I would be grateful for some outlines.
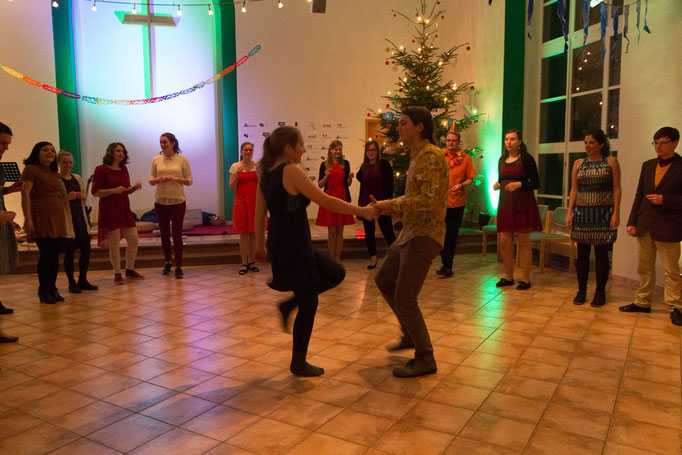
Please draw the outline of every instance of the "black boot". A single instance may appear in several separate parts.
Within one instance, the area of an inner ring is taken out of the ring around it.
[[[55,301],[57,302],[61,302],[65,300],[59,293],[57,288],[56,287],[52,289],[51,292]]]
[[[79,279],[77,286],[82,290],[98,290],[98,287],[90,283],[84,276],[80,276]]]
[[[294,351],[292,354],[292,358],[290,366],[290,370],[293,374],[297,376],[310,377],[320,376],[324,373],[324,369],[310,364],[306,360],[306,352],[298,352]]]
[[[39,299],[41,303],[51,304],[55,304],[57,302],[56,301],[51,291],[47,290],[43,288],[39,288],[38,293]]]
[[[603,291],[601,292],[597,291],[594,296],[593,300],[591,302],[591,306],[594,307],[600,307],[606,304],[606,296],[604,292]]]
[[[68,289],[70,293],[76,294],[80,294],[81,292],[81,290],[77,283],[75,281],[71,281],[70,280]]]
[[[579,290],[576,295],[573,301],[573,303],[577,305],[581,305],[585,303],[586,301],[586,290]]]
[[[0,303],[0,314],[11,314],[15,311],[13,309],[5,307],[2,303],[1,301]]]

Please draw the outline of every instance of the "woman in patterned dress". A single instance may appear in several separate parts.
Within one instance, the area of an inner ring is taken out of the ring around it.
[[[595,294],[590,306],[599,307],[606,303],[605,289],[610,267],[608,253],[612,245],[616,241],[621,197],[620,176],[620,169],[617,159],[609,155],[609,143],[604,133],[600,128],[585,135],[585,144],[586,158],[576,160],[572,168],[571,189],[566,223],[571,229],[571,239],[578,244],[577,271],[579,289],[574,300],[574,304],[582,304],[586,302],[587,283],[589,272],[590,249],[594,246],[596,262],[595,267],[597,284]]]

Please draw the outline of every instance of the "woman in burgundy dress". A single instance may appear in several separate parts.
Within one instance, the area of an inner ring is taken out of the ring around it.
[[[516,232],[523,279],[519,281],[516,289],[525,290],[531,288],[530,277],[532,254],[530,243],[530,232],[543,230],[534,191],[539,188],[539,178],[536,164],[534,158],[528,153],[519,130],[513,129],[505,132],[503,153],[498,165],[499,177],[493,188],[501,191],[497,217],[497,230],[500,235],[500,245],[506,276],[498,281],[497,287],[509,286],[514,284],[513,238]]]
[[[350,163],[344,159],[342,151],[342,142],[334,139],[329,146],[327,159],[321,164],[318,181],[319,187],[324,189],[325,193],[334,197],[350,202],[349,186],[352,182],[354,175],[350,170]],[[338,262],[343,248],[343,236],[344,226],[355,224],[353,216],[329,211],[320,205],[316,225],[321,226],[328,226],[328,247],[330,255]]]
[[[255,208],[258,180],[256,169],[256,164],[253,160],[254,148],[252,142],[244,142],[240,147],[240,161],[233,164],[229,171],[229,187],[235,194],[233,206],[232,217],[234,232],[240,233],[240,252],[242,264],[238,272],[242,276],[249,271],[258,272],[259,268],[255,264]]]
[[[382,159],[379,144],[375,141],[367,141],[365,147],[364,162],[357,174],[357,179],[361,184],[358,205],[365,208],[370,202],[370,195],[378,201],[393,198],[393,175],[390,163]],[[370,256],[370,262],[367,268],[374,269],[377,265],[377,255],[375,231],[376,231],[375,220],[367,220],[362,218],[365,234],[365,240]],[[391,215],[381,215],[377,220],[382,233],[389,247],[396,238],[393,228]]]
[[[115,275],[114,280],[115,284],[124,284],[124,280],[121,274],[120,245],[121,235],[125,236],[127,244],[126,253],[126,265],[125,276],[130,279],[145,279],[142,275],[135,271],[134,267],[138,246],[138,238],[135,220],[131,211],[128,195],[140,189],[142,184],[138,182],[131,186],[129,174],[126,165],[129,161],[128,153],[124,145],[118,141],[108,145],[102,164],[95,168],[92,187],[92,194],[100,198],[98,216],[98,246],[103,247],[108,242],[109,254]]]

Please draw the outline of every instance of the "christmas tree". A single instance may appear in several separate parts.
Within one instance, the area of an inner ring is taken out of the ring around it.
[[[478,122],[479,112],[473,112],[457,120],[452,117],[458,96],[475,88],[471,83],[456,84],[451,80],[445,80],[443,73],[446,67],[456,60],[458,50],[465,46],[469,49],[468,44],[460,44],[442,52],[436,45],[439,24],[444,18],[445,10],[439,10],[439,0],[429,7],[427,0],[421,0],[420,5],[413,18],[399,11],[392,10],[394,17],[401,17],[415,25],[415,33],[412,37],[413,48],[409,51],[405,45],[397,45],[388,38],[389,47],[385,50],[390,53],[386,62],[387,66],[396,65],[396,71],[401,67],[403,74],[398,76],[395,89],[383,97],[386,101],[385,109],[370,110],[368,117],[374,116],[381,122],[382,132],[386,141],[383,151],[393,167],[395,183],[394,197],[404,194],[407,170],[409,166],[409,150],[399,142],[399,135],[397,129],[398,117],[403,106],[413,105],[426,107],[432,114],[435,124],[434,138],[438,146],[443,147],[448,130],[461,132]],[[464,151],[474,158],[480,158],[482,150],[476,146]],[[483,175],[478,175],[472,185],[472,189],[481,184]]]

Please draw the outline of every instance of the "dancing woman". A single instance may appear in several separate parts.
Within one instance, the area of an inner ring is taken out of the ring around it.
[[[306,357],[318,302],[318,294],[337,286],[345,278],[345,269],[328,256],[313,249],[306,209],[311,200],[328,210],[370,219],[375,217],[375,209],[371,207],[359,207],[327,194],[314,185],[299,165],[305,149],[302,135],[296,128],[284,126],[276,129],[267,137],[263,145],[264,155],[258,165],[259,183],[256,204],[256,259],[261,262],[265,261],[265,224],[266,212],[270,212],[267,246],[272,265],[273,278],[270,287],[283,292],[293,291],[294,297],[279,305],[285,329],[290,312],[297,306],[298,310],[293,329],[293,348],[290,371],[297,376],[319,376],[325,372],[322,368],[307,363]]]

